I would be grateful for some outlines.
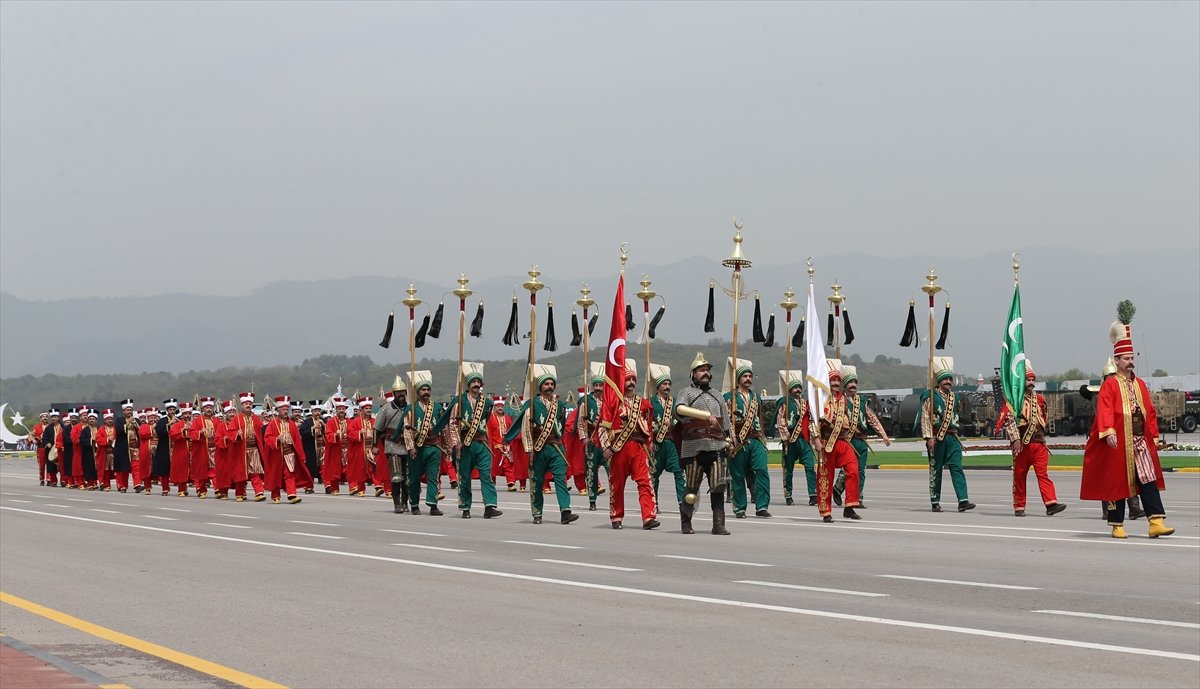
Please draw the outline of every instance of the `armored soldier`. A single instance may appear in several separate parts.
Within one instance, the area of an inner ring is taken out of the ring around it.
[[[407,396],[407,388],[398,375],[393,382],[391,399],[383,405],[375,420],[375,432],[378,437],[383,438],[385,459],[388,466],[389,480],[394,513],[398,514],[407,513],[409,499],[407,478],[408,464],[407,449],[398,437],[402,434]]]
[[[728,408],[723,398],[711,388],[712,366],[699,351],[691,363],[691,385],[683,390],[675,401],[675,415],[680,419],[681,447],[681,462],[685,475],[685,499],[680,503],[681,533],[693,534],[692,519],[702,479],[707,478],[712,512],[712,534],[717,535],[729,535],[725,523],[724,500],[729,481],[726,466],[726,453],[730,445],[730,428]]]

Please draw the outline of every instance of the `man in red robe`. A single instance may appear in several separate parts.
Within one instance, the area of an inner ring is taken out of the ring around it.
[[[356,400],[357,414],[347,422],[348,442],[346,455],[345,476],[350,494],[361,497],[365,494],[368,471],[368,455],[374,457],[374,421],[371,415],[373,400],[367,396]]]
[[[264,469],[263,460],[266,446],[262,431],[262,424],[259,417],[253,413],[254,395],[244,391],[239,396],[240,409],[226,425],[226,449],[228,460],[228,474],[219,474],[217,481],[217,491],[226,493],[231,485],[234,489],[236,502],[244,502],[247,498],[246,483],[250,481],[254,494],[254,502],[260,502],[266,500],[263,476]]]
[[[653,412],[650,402],[637,394],[637,374],[632,361],[627,360],[624,378],[624,397],[616,404],[607,404],[602,408],[598,432],[599,444],[610,471],[610,521],[613,529],[621,529],[624,512],[624,490],[626,478],[631,477],[637,486],[643,529],[650,530],[661,525],[655,518],[656,505],[649,474],[649,461],[652,454],[652,426]]]
[[[1004,429],[1008,437],[1013,455],[1013,494],[1014,516],[1024,517],[1026,504],[1026,483],[1029,470],[1033,468],[1047,515],[1052,516],[1066,509],[1065,505],[1057,501],[1054,485],[1048,474],[1048,465],[1050,454],[1046,447],[1045,438],[1047,419],[1047,404],[1043,396],[1035,391],[1036,374],[1027,358],[1025,378],[1025,394],[1020,413],[1013,415],[1009,406],[1006,402],[996,426]]]
[[[1095,419],[1085,448],[1080,494],[1081,500],[1104,500],[1113,538],[1127,538],[1124,523],[1126,499],[1138,495],[1149,520],[1149,538],[1174,534],[1174,529],[1164,525],[1165,513],[1160,493],[1166,487],[1156,445],[1159,438],[1156,413],[1146,383],[1134,373],[1135,354],[1129,326],[1133,310],[1132,304],[1123,301],[1118,310],[1121,319],[1111,325],[1110,332],[1117,373],[1103,381],[1097,397]]]
[[[200,403],[201,413],[193,419],[189,432],[192,444],[191,479],[198,492],[197,498],[205,499],[207,495],[210,471],[215,471],[218,446],[218,439],[223,439],[225,432],[224,422],[216,414],[216,400],[212,397],[203,397]]]
[[[47,453],[41,442],[42,436],[48,424],[49,417],[48,412],[43,412],[39,414],[39,421],[33,428],[29,436],[29,440],[36,446],[36,456],[38,464],[39,485],[43,486],[46,485],[46,459]]]
[[[179,405],[180,418],[169,423],[168,433],[170,440],[170,482],[176,486],[178,497],[188,497],[188,486],[191,475],[192,443],[190,435],[190,431],[193,419],[192,404],[184,402]]]
[[[507,480],[507,489],[510,493],[516,490],[515,474],[513,470],[513,463],[512,454],[508,443],[504,442],[504,437],[509,428],[508,419],[504,412],[505,397],[494,397],[492,411],[488,418],[488,442],[493,456],[492,471],[493,481],[503,477]]]
[[[298,427],[290,414],[290,397],[283,395],[275,398],[276,415],[269,421],[263,433],[263,437],[266,449],[264,463],[265,487],[271,492],[272,502],[277,504],[281,502],[281,489],[286,491],[288,504],[297,504],[303,500],[297,496],[296,470],[304,465],[305,461]]]
[[[105,409],[103,413],[103,423],[94,430],[93,440],[95,447],[95,462],[98,484],[100,491],[111,491],[114,474],[112,467],[112,452],[114,448],[116,432],[114,412],[110,409]],[[122,487],[121,482],[118,480],[118,487]]]
[[[325,428],[325,454],[322,466],[322,477],[326,492],[334,495],[339,494],[341,482],[345,479],[349,450],[349,422],[347,415],[349,400],[343,397],[334,397],[333,402],[335,413],[327,422]]]

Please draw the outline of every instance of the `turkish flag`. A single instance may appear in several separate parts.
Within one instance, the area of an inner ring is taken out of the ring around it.
[[[605,368],[605,380],[602,405],[604,410],[619,410],[624,394],[624,379],[626,363],[626,331],[624,288],[624,277],[623,272],[619,279],[613,303],[613,312]]]

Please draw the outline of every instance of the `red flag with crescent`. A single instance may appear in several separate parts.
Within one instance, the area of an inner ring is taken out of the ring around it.
[[[624,288],[624,277],[623,272],[619,279],[613,303],[613,312],[605,368],[605,383],[603,393],[603,410],[618,410],[624,395],[624,379],[626,364],[626,331]]]

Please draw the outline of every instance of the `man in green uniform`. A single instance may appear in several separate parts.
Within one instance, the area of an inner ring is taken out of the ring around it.
[[[969,501],[965,476],[962,467],[962,447],[958,438],[959,420],[957,409],[958,399],[952,389],[954,376],[952,357],[934,357],[936,387],[932,399],[928,391],[922,393],[919,423],[922,436],[925,440],[929,459],[930,475],[929,486],[932,512],[942,512],[940,502],[943,468],[948,468],[958,502],[958,511],[963,512],[973,509],[977,506]]]
[[[817,478],[815,468],[815,456],[809,440],[811,435],[807,400],[804,396],[801,370],[780,371],[781,400],[777,410],[776,422],[777,434],[782,443],[782,459],[784,494],[787,505],[795,505],[792,493],[794,469],[798,460],[802,464],[805,476],[809,506],[817,505]]]
[[[864,399],[857,394],[858,380],[855,365],[843,365],[842,385],[847,399],[847,409],[852,432],[850,443],[856,453],[859,472],[859,509],[865,508],[863,498],[869,448],[866,440],[869,430],[874,430],[888,447],[893,443],[874,413],[869,407]],[[841,505],[846,473],[842,472],[835,483],[833,499],[837,505]]]
[[[739,358],[735,369],[734,360],[729,357],[723,386],[724,396],[733,421],[734,434],[733,443],[735,453],[730,463],[730,475],[732,482],[732,501],[735,518],[746,518],[747,502],[746,475],[753,473],[756,516],[767,519],[772,516],[768,509],[770,501],[770,481],[767,469],[767,456],[761,418],[761,397],[753,388],[752,362]]]
[[[410,371],[409,378],[416,391],[416,399],[408,409],[403,428],[403,439],[409,458],[410,507],[412,515],[419,515],[420,488],[422,475],[426,475],[426,502],[431,516],[439,516],[443,514],[438,507],[438,482],[441,459],[441,450],[437,444],[436,415],[431,396],[432,377],[430,371],[417,371],[415,377]]]
[[[670,367],[651,363],[649,369],[651,384],[656,392],[651,401],[654,416],[653,437],[654,453],[651,457],[650,470],[656,505],[656,516],[659,511],[658,493],[660,477],[664,470],[672,473],[674,477],[676,502],[682,504],[685,493],[684,474],[680,464],[678,450],[671,434],[677,422],[674,412],[675,401],[671,394],[672,381]]]
[[[605,488],[599,486],[598,469],[603,466],[608,477],[611,473],[609,463],[600,447],[596,433],[598,429],[603,395],[604,372],[605,368],[604,363],[591,362],[590,366],[591,376],[591,393],[580,400],[576,425],[578,434],[583,447],[585,462],[585,473],[586,489],[589,502],[589,511],[596,511],[597,496],[605,492]]]
[[[570,495],[566,482],[567,463],[562,440],[562,434],[566,419],[566,413],[555,394],[557,381],[555,367],[551,365],[534,364],[532,374],[533,386],[539,393],[523,404],[517,417],[505,437],[505,442],[514,442],[519,435],[530,452],[530,501],[534,524],[541,524],[544,501],[542,486],[546,472],[552,473],[561,516],[561,524],[569,524],[579,518],[570,510]]]
[[[449,424],[449,445],[453,456],[458,459],[459,485],[459,507],[465,520],[471,518],[472,496],[472,474],[475,469],[478,473],[485,507],[484,518],[495,518],[503,513],[497,509],[497,495],[494,481],[491,475],[492,455],[488,446],[488,416],[493,405],[491,399],[483,395],[483,363],[463,362],[460,372],[461,392],[448,406],[438,426]]]

